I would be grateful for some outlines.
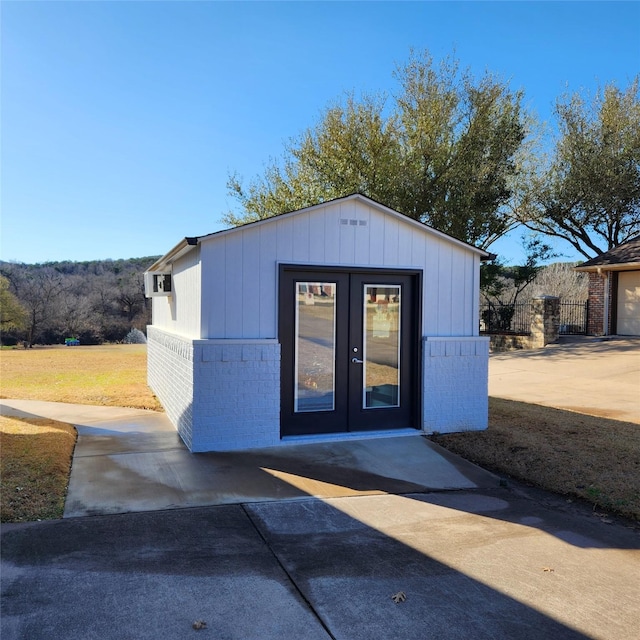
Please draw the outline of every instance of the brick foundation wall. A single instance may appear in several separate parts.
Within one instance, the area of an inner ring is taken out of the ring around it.
[[[436,432],[443,433],[486,429],[488,425],[488,377],[489,337],[475,337],[473,338],[425,338],[423,342],[423,394],[423,427],[425,432],[430,433]]]
[[[277,445],[280,441],[280,344],[274,340],[192,340],[168,333],[153,327],[148,327],[148,382],[188,448],[194,452],[234,450]]]
[[[176,427],[182,439],[188,448],[192,450],[193,425],[193,341],[158,329],[152,326],[147,326],[147,345],[148,367],[147,378],[149,386],[162,404],[168,417]]]
[[[236,450],[280,445],[280,344],[275,340],[191,340],[149,326],[148,331],[148,381],[186,445],[193,452]],[[489,339],[484,337],[464,338],[425,338],[423,354],[423,428],[425,432],[450,432],[487,429],[488,416],[488,367]]]
[[[194,379],[198,390],[194,405],[197,428],[194,432],[192,451],[234,450],[278,445],[280,441],[280,344],[275,340],[255,340],[247,341],[222,340],[218,341],[197,341],[195,347]]]

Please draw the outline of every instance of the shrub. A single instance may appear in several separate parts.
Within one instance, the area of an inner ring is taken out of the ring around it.
[[[147,340],[143,332],[138,329],[134,328],[128,333],[124,339],[124,343],[129,344],[146,344]]]

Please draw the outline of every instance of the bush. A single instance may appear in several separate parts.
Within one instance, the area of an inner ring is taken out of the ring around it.
[[[133,328],[125,337],[123,342],[127,344],[146,344],[147,340],[143,332],[138,329]]]

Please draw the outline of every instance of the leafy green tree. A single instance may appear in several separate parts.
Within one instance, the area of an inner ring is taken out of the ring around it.
[[[397,187],[394,183],[401,160],[400,140],[395,116],[384,117],[385,101],[382,97],[366,96],[359,102],[350,94],[343,105],[337,104],[328,108],[319,123],[285,145],[285,155],[281,162],[272,161],[266,168],[264,176],[254,179],[246,189],[237,174],[231,175],[227,185],[231,194],[239,201],[243,211],[238,215],[230,211],[225,217],[225,222],[235,226],[308,206],[358,192],[389,205],[394,205]]]
[[[400,87],[398,96],[392,100],[383,95],[366,96],[358,101],[352,94],[341,104],[334,105],[325,110],[318,123],[287,143],[282,160],[270,162],[263,175],[255,178],[246,189],[238,175],[229,176],[228,189],[241,205],[240,213],[229,212],[223,220],[229,224],[238,225],[359,192],[462,240],[485,248],[513,227],[509,206],[519,174],[519,156],[527,133],[528,121],[521,104],[522,93],[510,91],[505,84],[488,74],[477,80],[467,71],[461,71],[456,60],[450,56],[437,67],[429,53],[412,53],[407,64],[397,69],[395,74]]]
[[[622,91],[612,84],[607,85],[589,99],[578,93],[560,99],[556,106],[559,131],[549,168],[541,175],[531,207],[520,213],[520,220],[529,228],[565,241],[586,258],[591,258],[601,254],[640,233],[640,104],[639,81],[638,77]]]
[[[10,290],[10,284],[6,277],[0,275],[0,333],[4,335],[8,333],[19,333],[26,329],[27,323],[27,312],[16,297]]]

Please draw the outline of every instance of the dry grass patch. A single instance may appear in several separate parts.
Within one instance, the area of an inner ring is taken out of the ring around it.
[[[5,522],[29,521],[62,517],[67,488],[72,455],[77,436],[75,428],[71,425],[47,419],[17,419],[0,416],[0,447],[2,454],[0,458],[0,521]]]
[[[115,345],[64,347],[36,347],[32,349],[0,350],[0,398],[39,400],[93,405],[130,407],[144,409],[161,410],[161,406],[148,387],[146,382],[147,360],[146,345]]]
[[[482,466],[557,493],[586,499],[598,507],[640,520],[640,425],[500,399],[491,398],[488,431],[435,436],[434,441],[448,449]]]

